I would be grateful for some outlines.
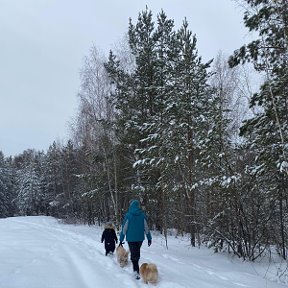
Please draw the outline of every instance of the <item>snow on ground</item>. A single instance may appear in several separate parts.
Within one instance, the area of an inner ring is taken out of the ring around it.
[[[103,228],[80,225],[68,225],[62,224],[52,217],[38,216],[40,217],[19,217],[0,219],[0,288],[113,288],[156,287],[152,285],[146,285],[140,280],[135,280],[132,275],[131,262],[126,268],[120,268],[117,263],[115,255],[111,256],[105,256],[104,246],[100,241]],[[161,288],[241,288],[245,287],[264,288],[277,288],[286,286],[269,280],[276,272],[267,263],[257,264],[247,263],[235,258],[213,253],[213,251],[205,248],[191,248],[187,239],[170,236],[168,240],[168,251],[165,246],[165,242],[161,236],[154,235],[151,247],[147,247],[147,240],[142,244],[140,264],[144,262],[152,262],[157,264],[160,276],[160,282],[155,286]]]

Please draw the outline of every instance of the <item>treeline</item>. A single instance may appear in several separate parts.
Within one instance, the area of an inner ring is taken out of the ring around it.
[[[79,220],[92,224],[113,220],[118,226],[132,198],[138,198],[147,212],[150,225],[161,232],[166,238],[169,228],[176,228],[179,233],[189,233],[192,246],[206,244],[218,251],[226,249],[245,259],[254,260],[274,247],[285,260],[288,244],[287,215],[288,187],[288,62],[288,20],[288,9],[286,1],[246,1],[250,5],[244,16],[244,23],[250,30],[259,32],[259,39],[237,50],[229,60],[230,69],[222,54],[213,62],[204,63],[198,53],[196,36],[189,30],[187,20],[177,31],[173,20],[169,19],[163,11],[158,14],[155,22],[149,9],[140,13],[136,23],[129,22],[128,37],[109,53],[107,60],[94,46],[85,60],[81,72],[81,90],[79,94],[79,110],[72,127],[73,133],[66,145],[52,144],[46,153],[29,150],[13,158],[7,158],[0,154],[0,216],[45,214],[74,221]],[[247,72],[236,65],[249,61],[257,71],[264,72],[265,77],[259,91],[251,97],[249,114],[245,102],[250,90]]]

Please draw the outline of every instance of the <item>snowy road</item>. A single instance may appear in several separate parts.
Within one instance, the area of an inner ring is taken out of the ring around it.
[[[108,257],[104,256],[104,248],[100,241],[102,230],[97,227],[91,227],[79,225],[68,225],[60,224],[54,219],[50,217],[14,217],[16,218],[0,219],[0,288],[111,288],[122,288],[147,287],[145,283],[133,279],[131,264],[123,269],[118,266],[115,256]],[[211,250],[203,249],[189,248],[187,240],[173,237],[169,238],[169,250],[166,249],[162,237],[154,235],[152,246],[147,248],[147,240],[143,243],[140,262],[153,262],[157,264],[160,275],[160,282],[155,286],[162,288],[186,288],[190,287],[201,288],[236,288],[246,287],[265,288],[287,287],[268,280],[263,277],[264,273],[269,276],[269,270],[265,271],[265,266],[244,263],[236,259],[232,260],[222,255],[214,255]]]

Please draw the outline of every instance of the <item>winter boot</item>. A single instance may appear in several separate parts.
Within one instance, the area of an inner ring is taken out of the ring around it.
[[[139,266],[138,261],[132,261],[134,274],[135,278],[135,279],[139,280],[140,279],[139,272]]]
[[[134,271],[134,274],[133,274],[136,280],[139,280],[140,278],[140,276],[138,272],[136,271]]]

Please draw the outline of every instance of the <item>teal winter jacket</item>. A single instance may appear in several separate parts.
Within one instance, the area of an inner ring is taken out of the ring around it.
[[[129,242],[134,242],[143,241],[145,238],[145,233],[148,240],[152,240],[152,238],[147,222],[146,217],[144,213],[140,207],[140,204],[138,200],[133,200],[131,203],[128,211],[124,218],[122,225],[122,229],[120,235],[120,241],[121,243],[124,239],[126,234],[126,241]]]

